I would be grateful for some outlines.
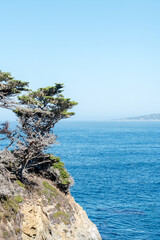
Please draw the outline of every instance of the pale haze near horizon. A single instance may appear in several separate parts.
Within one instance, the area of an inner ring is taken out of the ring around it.
[[[73,109],[76,114],[71,120],[93,120],[104,121],[119,118],[143,115],[160,112],[160,93],[159,95],[160,84],[160,0],[136,0],[132,1],[124,0],[74,1],[68,0],[50,1],[52,0],[18,1],[5,0],[0,3],[1,12],[0,19],[1,34],[0,43],[0,69],[11,73],[16,79],[30,82],[30,88],[35,90],[40,87],[50,86],[56,83],[65,83],[64,96],[79,102],[79,105]],[[1,120],[14,120],[14,115],[5,110],[0,110]]]

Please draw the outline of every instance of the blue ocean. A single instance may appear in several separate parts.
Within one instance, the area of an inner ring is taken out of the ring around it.
[[[71,193],[75,199],[83,208],[87,213],[89,217],[97,226],[101,235],[103,240],[160,240],[160,122],[74,122],[65,120],[55,126],[55,133],[57,134],[59,144],[54,147],[52,151],[55,155],[60,156],[65,163],[66,167],[74,179],[75,183],[71,189]]]

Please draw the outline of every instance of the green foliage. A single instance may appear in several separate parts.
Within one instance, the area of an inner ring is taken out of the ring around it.
[[[44,181],[43,184],[45,188],[46,189],[41,192],[45,195],[45,196],[47,199],[49,204],[50,204],[52,199],[54,198],[52,197],[57,197],[58,193],[59,192],[55,189],[57,188],[55,188],[48,183],[49,182]]]
[[[59,163],[55,163],[54,162],[53,167],[59,169],[57,170],[62,170],[64,167],[64,163],[62,162],[57,162]]]
[[[64,167],[64,163],[60,161],[59,162],[53,163],[53,167],[54,169],[58,169],[60,174],[60,181],[62,185],[66,185],[70,184],[70,175],[66,170]]]
[[[71,101],[70,98],[66,98],[61,94],[60,94],[63,90],[63,84],[55,84],[55,86],[48,87],[44,88],[40,88],[36,91],[32,91],[27,94],[29,95],[24,95],[20,97],[18,97],[21,104],[27,106],[27,108],[19,108],[14,111],[18,117],[24,117],[25,115],[26,121],[30,121],[30,117],[32,117],[32,127],[34,127],[33,124],[34,120],[41,120],[41,130],[39,127],[39,130],[44,131],[45,130],[50,131],[52,127],[54,127],[55,123],[62,119],[67,118],[75,114],[73,112],[69,112],[67,111],[73,107],[73,106],[77,105],[77,102]]]
[[[48,168],[46,164],[45,165],[46,169],[45,174],[44,176],[49,179],[51,179],[55,182],[57,187],[62,191],[66,193],[68,193],[69,189],[69,186],[73,183],[71,178],[70,175],[65,168],[63,161],[62,163],[59,157],[55,157],[55,156],[51,154],[47,154],[46,160],[47,159],[49,159],[49,163]],[[42,172],[44,171],[43,169]],[[47,185],[46,186],[47,188]]]
[[[26,188],[25,187],[25,186],[20,180],[16,180],[16,181],[20,187]]]
[[[49,159],[54,161],[55,162],[59,162],[60,161],[60,157],[57,157],[51,154],[47,154],[49,155]]]
[[[1,72],[0,70],[0,94],[1,98],[6,97],[14,97],[14,96],[19,94],[23,91],[28,91],[28,82],[23,82],[19,80],[15,80],[14,77],[12,77],[10,73],[5,72]]]
[[[15,197],[15,199],[17,203],[21,203],[23,200],[23,198],[19,195]]]
[[[43,184],[45,188],[54,192],[57,190],[47,182],[45,181],[43,181]]]
[[[18,211],[19,206],[15,199],[9,198],[3,198],[5,199],[1,199],[2,204],[4,209],[6,210],[8,214],[17,213]]]
[[[63,224],[68,225],[70,223],[69,220],[69,215],[67,213],[60,211],[56,211],[58,212],[54,213],[54,218],[59,219],[60,219],[65,223]]]

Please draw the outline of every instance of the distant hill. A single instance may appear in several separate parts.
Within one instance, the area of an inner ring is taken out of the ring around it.
[[[118,121],[160,121],[160,113],[156,114],[153,114],[141,116],[128,118],[118,119]]]

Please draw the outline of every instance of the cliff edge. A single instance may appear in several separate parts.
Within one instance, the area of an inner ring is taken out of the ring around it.
[[[17,240],[89,240],[101,240],[101,237],[96,226],[90,221],[85,211],[76,203],[74,199],[70,194],[71,193],[66,194],[62,192],[49,180],[33,174],[27,179],[27,184],[18,180],[15,176],[8,173],[1,168],[0,173],[0,183],[1,181],[0,190],[0,239]]]

